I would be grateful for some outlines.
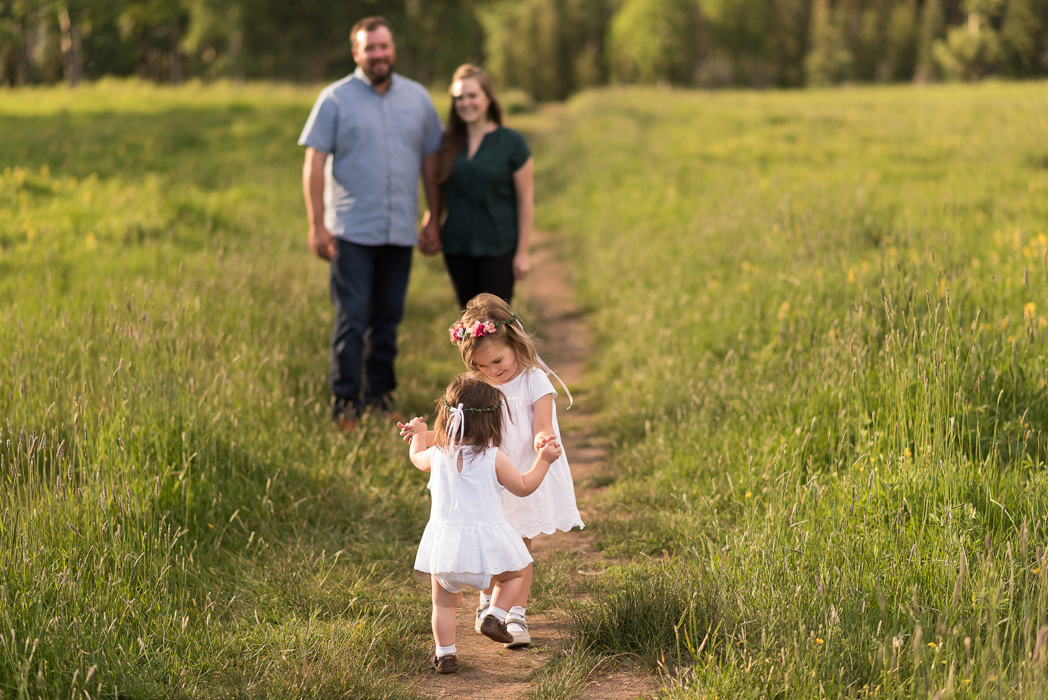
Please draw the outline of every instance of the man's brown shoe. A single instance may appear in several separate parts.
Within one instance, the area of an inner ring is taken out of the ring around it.
[[[444,674],[450,674],[459,670],[459,664],[456,655],[452,654],[434,658],[432,662],[432,666],[437,673]]]
[[[499,620],[493,615],[487,615],[481,623],[480,630],[482,634],[495,641],[500,643],[507,644],[514,641],[514,637],[507,629],[505,623]]]

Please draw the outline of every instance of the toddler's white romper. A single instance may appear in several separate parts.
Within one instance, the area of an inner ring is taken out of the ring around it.
[[[436,575],[451,593],[466,586],[484,589],[489,586],[492,575],[524,568],[533,560],[519,536],[508,524],[503,514],[501,494],[504,488],[497,480],[495,469],[496,448],[479,450],[469,447],[461,448],[462,468],[458,472],[449,462],[448,454],[441,448],[431,447],[431,471],[428,485],[432,499],[431,514],[419,546],[414,567],[418,571]]]

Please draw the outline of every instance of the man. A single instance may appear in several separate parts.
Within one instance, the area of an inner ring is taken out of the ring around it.
[[[388,413],[392,410],[391,392],[395,389],[396,330],[403,314],[413,246],[418,242],[425,252],[439,247],[437,216],[429,216],[420,238],[417,232],[419,172],[431,211],[438,207],[437,155],[442,135],[442,125],[427,91],[421,85],[395,73],[395,47],[391,25],[382,17],[369,17],[355,24],[350,35],[356,72],[326,87],[319,95],[298,142],[306,148],[303,178],[311,251],[330,262],[330,288],[335,314],[331,345],[330,385],[334,396],[333,417],[343,431],[353,429],[362,410],[372,408]]]

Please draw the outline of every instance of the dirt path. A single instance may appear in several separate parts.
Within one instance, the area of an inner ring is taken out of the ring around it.
[[[570,285],[553,237],[539,233],[533,251],[534,271],[519,290],[536,312],[541,355],[575,394],[575,406],[568,412],[566,396],[557,398],[559,421],[576,488],[576,496],[584,522],[591,518],[590,502],[602,483],[600,475],[609,450],[594,437],[592,414],[586,411],[584,369],[590,352],[589,333],[574,302]],[[570,642],[569,617],[563,608],[528,613],[532,646],[512,651],[473,632],[476,594],[468,593],[459,609],[456,639],[462,670],[447,677],[428,672],[419,677],[414,687],[425,697],[476,700],[498,697],[508,700],[522,697],[535,689],[536,672]],[[574,578],[597,574],[606,564],[584,530],[537,537],[533,546],[538,580],[553,561],[567,561],[573,564],[569,575]],[[592,674],[581,697],[587,700],[630,700],[655,697],[656,685],[648,674],[615,671]]]

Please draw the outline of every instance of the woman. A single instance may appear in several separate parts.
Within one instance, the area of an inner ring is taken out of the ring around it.
[[[489,292],[511,303],[515,279],[524,279],[530,270],[529,250],[533,218],[533,158],[521,133],[502,126],[502,111],[489,76],[480,68],[467,64],[456,70],[450,90],[452,101],[447,127],[438,158],[438,176],[448,215],[440,232],[446,265],[462,309],[478,293]]]

